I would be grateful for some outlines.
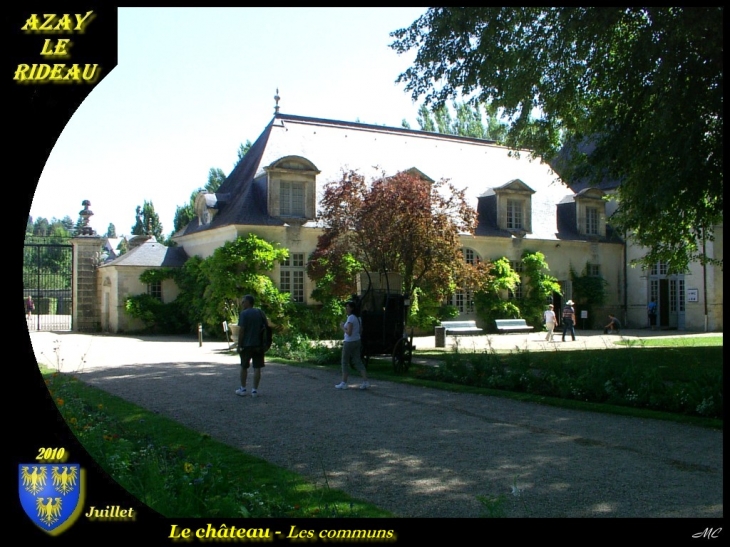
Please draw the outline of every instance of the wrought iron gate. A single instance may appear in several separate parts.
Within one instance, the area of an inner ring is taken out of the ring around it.
[[[53,331],[61,331],[72,330],[73,261],[73,247],[67,238],[44,238],[34,237],[26,240],[24,247],[23,270],[23,292],[24,308],[28,330]],[[32,298],[32,310],[28,314],[27,297]]]

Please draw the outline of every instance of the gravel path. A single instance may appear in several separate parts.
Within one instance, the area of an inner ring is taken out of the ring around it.
[[[264,369],[260,398],[235,397],[239,367],[235,356],[224,354],[225,344],[158,339],[43,333],[30,335],[38,361],[49,364],[63,360],[62,369],[77,372],[83,380],[250,453],[361,498],[403,517],[479,517],[485,512],[477,497],[506,495],[508,517],[723,517],[723,432],[664,422],[561,409],[487,396],[454,393],[375,380],[370,390],[334,390],[339,379],[337,368],[310,369],[270,363]],[[52,349],[55,340],[60,340],[59,360]]]

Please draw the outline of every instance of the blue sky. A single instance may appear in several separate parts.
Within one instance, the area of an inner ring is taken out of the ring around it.
[[[415,129],[418,106],[395,80],[412,62],[415,54],[399,55],[387,46],[394,40],[388,34],[413,22],[427,8],[120,8],[118,14],[118,66],[92,91],[60,135],[41,176],[30,212],[33,217],[77,218],[83,199],[91,200],[92,226],[102,235],[113,222],[119,235],[130,233],[136,206],[152,200],[167,236],[172,229],[175,207],[186,203],[192,191],[205,184],[210,167],[220,167],[227,175],[233,167],[240,142],[256,139],[274,115],[274,96],[279,88],[281,113],[398,126],[404,117]]]

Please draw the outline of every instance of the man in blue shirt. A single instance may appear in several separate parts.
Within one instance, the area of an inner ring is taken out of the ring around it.
[[[563,330],[562,337],[562,341],[565,342],[565,337],[567,332],[571,332],[572,340],[575,341],[575,311],[573,307],[574,303],[572,300],[568,300],[565,305],[562,312]]]
[[[252,398],[257,396],[261,377],[261,370],[265,365],[261,334],[267,319],[263,311],[254,307],[254,296],[245,294],[242,301],[242,310],[239,315],[238,325],[239,329],[238,349],[241,361],[240,379],[241,385],[235,392],[238,396],[247,396],[246,386],[249,366],[253,364],[254,371],[253,386],[251,393]]]

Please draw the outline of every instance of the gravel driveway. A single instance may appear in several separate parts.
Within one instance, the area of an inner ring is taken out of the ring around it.
[[[375,380],[370,390],[334,390],[339,377],[337,368],[312,369],[269,363],[264,371],[258,399],[234,396],[239,370],[237,357],[224,353],[225,343],[207,343],[201,348],[196,341],[43,333],[30,335],[37,359],[48,364],[62,360],[62,369],[76,372],[87,382],[250,453],[344,491],[404,517],[479,517],[486,512],[477,497],[506,495],[508,517],[723,517],[723,432],[665,422],[567,410],[487,396],[454,393]],[[59,360],[51,348],[60,339]]]

